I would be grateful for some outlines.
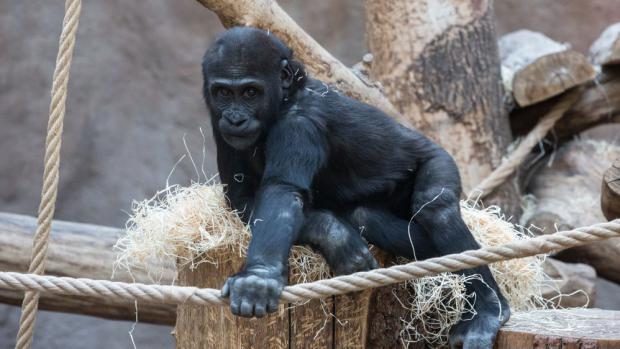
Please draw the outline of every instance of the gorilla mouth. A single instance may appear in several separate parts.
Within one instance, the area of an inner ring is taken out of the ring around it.
[[[227,143],[234,148],[240,150],[246,149],[254,145],[258,139],[260,135],[259,128],[246,128],[242,130],[226,130],[226,132],[222,132],[222,136]]]

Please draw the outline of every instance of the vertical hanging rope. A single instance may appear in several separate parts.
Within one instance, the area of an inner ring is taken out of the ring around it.
[[[45,269],[45,262],[49,240],[52,219],[54,214],[58,187],[61,141],[69,75],[81,7],[81,0],[65,0],[65,13],[59,43],[59,48],[53,77],[44,162],[44,171],[42,191],[36,231],[33,246],[32,258],[29,268],[29,273],[38,274],[43,274]],[[15,349],[27,349],[31,347],[38,305],[39,293],[34,291],[25,292],[20,320],[20,325]]]

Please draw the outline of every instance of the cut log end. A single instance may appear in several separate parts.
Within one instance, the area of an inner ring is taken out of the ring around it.
[[[603,66],[620,64],[620,22],[608,27],[592,45],[589,53],[592,63]]]
[[[620,312],[597,309],[563,309],[561,310],[542,310],[514,314],[500,331],[495,345],[495,349],[519,348],[523,349],[534,348],[620,348]]]
[[[499,41],[500,53],[502,60],[502,76],[507,89],[512,91],[515,101],[522,107],[528,106],[556,96],[569,89],[585,83],[594,79],[596,74],[594,67],[590,64],[585,56],[578,52],[570,49],[567,45],[560,44],[539,33],[522,30],[504,35]]]
[[[601,194],[601,208],[606,218],[611,221],[611,220],[620,218],[620,158],[615,161],[615,163],[604,173]]]

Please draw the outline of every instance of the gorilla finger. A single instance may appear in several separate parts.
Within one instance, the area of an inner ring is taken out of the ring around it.
[[[267,313],[266,304],[263,302],[259,303],[257,303],[254,308],[254,315],[258,318],[264,317]]]
[[[230,309],[232,314],[236,315],[240,315],[240,302],[231,300],[230,305]]]
[[[272,313],[277,311],[278,307],[278,299],[276,298],[270,298],[267,303],[266,310],[268,313]]]
[[[252,317],[254,314],[254,304],[249,301],[245,299],[241,302],[239,315],[245,317]]]
[[[231,278],[229,278],[225,283],[222,288],[221,291],[221,297],[227,298],[230,294],[230,286]]]
[[[374,258],[372,254],[369,254],[369,258],[368,256],[369,261],[370,269],[376,269],[380,268],[380,266],[376,259]]]

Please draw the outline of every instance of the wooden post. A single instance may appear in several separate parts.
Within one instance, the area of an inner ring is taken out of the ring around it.
[[[367,329],[367,314],[371,290],[313,301],[298,305],[280,305],[278,312],[261,319],[249,319],[233,316],[227,307],[198,306],[182,305],[178,306],[176,329],[177,349],[262,348],[301,348],[306,349],[365,348]],[[228,277],[238,271],[244,260],[237,256],[223,254],[212,257],[220,261],[216,264],[202,263],[193,270],[186,266],[179,268],[178,284],[201,287],[220,288]],[[295,274],[289,277],[291,283],[298,283]]]
[[[282,304],[277,312],[262,319],[250,319],[234,316],[227,307],[181,305],[177,307],[176,344],[178,349],[200,348],[202,349],[211,348],[215,349],[226,348],[234,349],[239,348],[265,348],[284,349],[289,347],[288,309]],[[190,285],[198,287],[221,288],[228,277],[238,271],[243,263],[243,259],[236,256],[228,257],[222,255],[217,264],[205,263],[199,265],[196,269],[192,270],[187,266],[180,268],[178,280],[180,285]]]

